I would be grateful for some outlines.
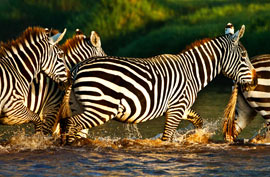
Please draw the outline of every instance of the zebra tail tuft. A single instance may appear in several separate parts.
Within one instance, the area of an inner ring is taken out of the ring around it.
[[[225,140],[230,141],[228,142],[233,142],[234,138],[235,137],[236,137],[234,129],[235,129],[235,113],[236,105],[237,101],[238,87],[237,83],[235,83],[234,88],[232,92],[232,94],[224,112],[223,132],[223,133]]]

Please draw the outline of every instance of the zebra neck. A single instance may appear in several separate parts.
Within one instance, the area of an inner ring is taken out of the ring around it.
[[[216,44],[214,40],[211,40],[189,50],[184,53],[183,56],[191,61],[190,63],[191,63],[189,67],[191,71],[189,71],[192,78],[193,76],[193,85],[196,85],[197,89],[197,91],[199,91],[203,88],[217,76],[221,71],[220,56],[221,58],[221,51]]]
[[[107,55],[105,54],[102,49],[101,51],[94,47],[89,44],[89,40],[88,42],[84,40],[76,42],[73,48],[72,46],[71,46],[66,49],[65,50],[65,60],[66,64],[70,71],[73,67],[74,67],[80,62],[86,59],[97,56],[103,56]]]
[[[38,74],[39,70],[38,66],[40,61],[37,59],[42,57],[38,54],[40,53],[34,50],[37,49],[37,46],[30,45],[27,41],[26,39],[24,44],[19,44],[15,47],[11,47],[11,49],[5,51],[6,55],[5,57],[10,65],[12,65],[18,74],[17,77],[20,77],[20,80],[25,83],[23,84],[27,87],[31,84],[35,76]]]
[[[82,41],[78,41],[73,47],[71,45],[65,52],[65,61],[68,68],[70,70],[77,64],[81,61],[89,58],[93,56],[95,56],[92,48],[86,42]]]

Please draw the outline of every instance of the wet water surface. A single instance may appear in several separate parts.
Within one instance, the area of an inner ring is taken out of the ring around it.
[[[79,142],[76,146],[60,146],[58,142],[49,137],[34,135],[32,126],[1,126],[0,165],[0,176],[238,176],[269,175],[270,167],[270,146],[267,142],[263,144],[229,144],[224,142],[221,132],[222,118],[222,114],[230,95],[230,87],[216,87],[216,85],[211,85],[206,90],[200,93],[193,109],[200,113],[204,120],[204,128],[194,132],[192,126],[187,122],[182,122],[176,134],[173,142],[163,142],[158,139],[163,130],[164,122],[164,117],[163,117],[134,126],[112,121],[102,126],[93,128],[89,135],[90,139]],[[250,138],[262,126],[263,120],[259,115],[243,132],[239,138]]]

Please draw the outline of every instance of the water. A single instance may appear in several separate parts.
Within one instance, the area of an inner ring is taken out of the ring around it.
[[[221,133],[222,115],[230,94],[230,86],[219,87],[215,84],[211,84],[207,89],[200,93],[198,98],[193,108],[203,117],[205,125],[202,130],[193,131],[193,127],[187,122],[182,122],[174,138],[174,142],[162,142],[158,138],[163,130],[164,122],[164,118],[160,118],[133,126],[124,124],[114,121],[108,123],[103,126],[93,128],[90,132],[90,139],[82,141],[75,146],[61,146],[58,141],[50,137],[46,137],[38,135],[33,135],[33,128],[31,125],[23,126],[0,126],[1,139],[0,152],[0,176],[248,176],[269,175],[270,167],[270,147],[267,143],[261,144],[229,144],[224,142]],[[241,134],[239,138],[250,138],[259,130],[263,122],[262,118],[258,116]]]

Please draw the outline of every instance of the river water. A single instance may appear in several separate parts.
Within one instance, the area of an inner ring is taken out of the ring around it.
[[[187,122],[182,122],[175,137],[173,142],[162,142],[158,138],[163,130],[164,122],[164,117],[159,118],[134,126],[112,121],[102,126],[94,128],[90,131],[89,139],[82,141],[76,146],[62,146],[56,141],[51,138],[33,134],[33,129],[32,125],[15,126],[0,126],[1,137],[0,154],[0,176],[256,176],[269,176],[270,168],[270,147],[268,143],[260,144],[233,144],[225,143],[221,134],[222,118],[223,111],[229,98],[231,88],[227,85],[217,84],[213,83],[200,93],[193,108],[204,118],[204,126],[202,130],[193,131],[193,127]],[[249,138],[256,133],[263,123],[263,119],[258,116],[241,134],[239,138]]]

